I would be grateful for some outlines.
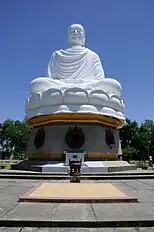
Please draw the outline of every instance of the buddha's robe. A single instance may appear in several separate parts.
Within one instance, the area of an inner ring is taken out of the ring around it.
[[[64,50],[55,51],[52,55],[48,65],[48,77],[40,77],[33,80],[30,84],[30,91],[33,96],[38,92],[43,92],[50,88],[64,90],[74,87],[78,87],[87,90],[93,90],[98,89],[120,95],[121,93],[121,88],[120,83],[114,80],[109,79],[104,77],[104,72],[99,56],[94,52],[87,48],[79,46],[75,46]]]
[[[87,48],[83,47],[70,47],[70,48],[63,50],[55,51],[52,56],[49,62],[48,67],[48,74],[51,78],[52,79],[67,83],[77,83],[88,82],[92,82],[95,80],[100,80],[104,79],[104,72],[99,56],[94,52]]]

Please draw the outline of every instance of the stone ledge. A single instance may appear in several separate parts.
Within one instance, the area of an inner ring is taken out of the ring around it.
[[[108,168],[108,172],[114,172],[125,171],[132,170],[136,170],[136,166],[135,165],[132,165],[128,166],[113,166]]]
[[[42,173],[44,172],[27,171],[21,170],[13,170],[7,169],[9,170],[3,169],[0,170],[0,175],[8,175],[6,176],[13,175],[17,175],[15,176],[21,175],[25,176],[29,175],[46,176],[52,175],[50,176],[68,176],[68,173],[62,172],[58,173],[50,172]],[[82,173],[82,176],[123,176],[128,175],[135,176],[133,175],[137,176],[140,175],[138,176],[146,175],[146,176],[150,175],[154,175],[154,169],[145,171],[136,170],[132,172],[131,171],[123,172],[109,172],[111,173],[105,172],[87,173]]]
[[[133,227],[154,227],[154,218],[148,219],[141,219],[141,220],[137,218],[134,221],[134,217],[133,217],[126,220],[111,220],[113,221],[107,220],[102,220],[78,221],[64,221],[54,220],[56,221],[48,220],[34,220],[24,219],[0,218],[0,227],[40,227],[63,228],[61,227],[70,228],[95,228],[109,228],[116,227],[114,228]]]
[[[144,175],[146,174],[138,175],[126,175],[128,174],[122,175],[112,175],[112,177],[109,173],[108,175],[103,175],[99,176],[97,175],[93,176],[87,175],[81,176],[81,180],[125,180],[142,179],[154,179],[154,174],[150,175]],[[0,174],[0,179],[19,179],[36,180],[52,180],[50,179],[57,180],[68,180],[71,178],[67,175],[34,175],[28,174],[30,175],[11,175],[13,174],[9,175],[2,174],[1,176]]]

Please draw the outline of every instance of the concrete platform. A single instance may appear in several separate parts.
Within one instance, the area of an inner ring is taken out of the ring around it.
[[[49,160],[25,160],[18,164],[14,165],[12,165],[11,169],[18,170],[25,170],[42,172],[63,173],[67,173],[69,167],[64,164],[66,163],[62,162],[53,162]],[[95,173],[115,172],[131,170],[136,170],[136,166],[134,165],[130,165],[128,162],[124,161],[87,161],[83,163],[82,168],[82,173]]]
[[[23,196],[19,197],[19,201],[44,202],[69,202],[74,203],[72,202],[85,203],[97,203],[95,202],[104,203],[131,202],[138,202],[138,201],[137,197],[135,197],[131,196],[122,189],[110,183],[43,183],[38,185],[33,188]]]

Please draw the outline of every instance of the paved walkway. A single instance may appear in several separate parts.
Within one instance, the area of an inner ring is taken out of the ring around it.
[[[40,180],[0,179],[0,219],[11,220],[35,220],[39,222],[43,220],[55,222],[59,221],[80,222],[88,221],[93,223],[96,222],[108,221],[143,220],[154,220],[154,179],[122,180],[114,180],[110,181],[96,180],[100,183],[111,183],[115,184],[129,192],[133,195],[139,198],[140,203],[97,203],[93,204],[71,203],[36,203],[18,202],[19,197],[37,184],[42,182]],[[117,228],[87,229],[53,228],[0,228],[0,231],[11,231],[9,232],[19,231],[26,232],[31,231],[35,232],[48,231],[60,232],[65,231],[93,232],[97,231],[112,232],[126,232],[124,231],[133,232],[145,232],[154,231],[154,228],[141,228],[139,231],[139,228]],[[67,180],[63,180],[59,181],[55,180],[51,180],[50,182],[68,182]],[[88,183],[96,181],[92,181],[83,180],[82,182]]]
[[[31,228],[27,227],[23,228],[8,228],[4,227],[6,228],[0,228],[0,232],[152,232],[154,231],[154,227],[152,228]]]

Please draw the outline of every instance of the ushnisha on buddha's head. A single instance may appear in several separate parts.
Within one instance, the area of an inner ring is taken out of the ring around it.
[[[83,26],[79,24],[73,24],[69,26],[68,31],[68,39],[69,45],[70,47],[75,46],[84,46],[85,44],[85,31]]]

